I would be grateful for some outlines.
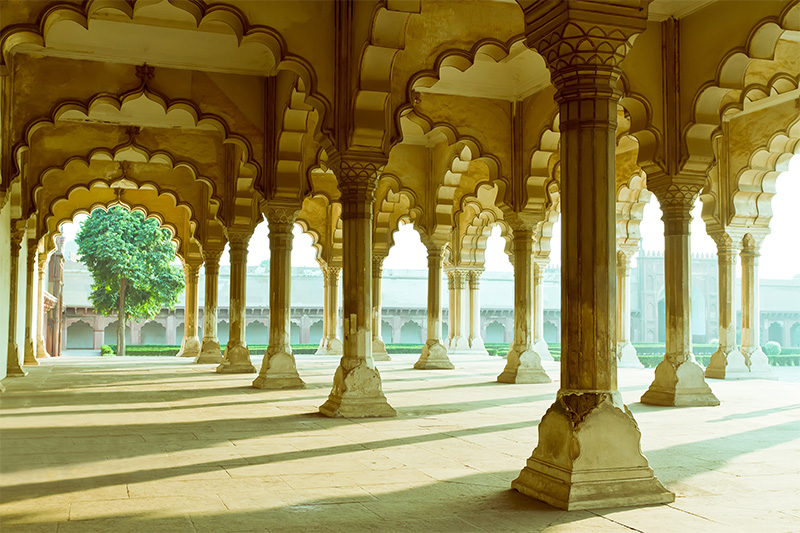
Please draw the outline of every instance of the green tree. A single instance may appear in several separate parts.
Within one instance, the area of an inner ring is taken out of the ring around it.
[[[152,318],[164,307],[174,307],[184,287],[184,279],[181,267],[171,264],[176,255],[169,231],[160,228],[156,219],[146,219],[140,211],[132,212],[120,206],[114,206],[107,210],[96,209],[82,225],[76,239],[80,258],[87,266],[94,279],[90,299],[96,311],[105,315],[118,314],[117,355],[125,356],[125,329],[127,319],[140,318]]]

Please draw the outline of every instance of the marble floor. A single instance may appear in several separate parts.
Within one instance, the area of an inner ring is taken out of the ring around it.
[[[800,531],[800,389],[793,381],[709,381],[722,403],[720,407],[662,408],[637,403],[652,379],[652,370],[620,370],[620,390],[642,429],[642,448],[659,478],[676,494],[676,502],[667,506],[565,512],[514,492],[509,487],[537,442],[537,422],[552,402],[559,384],[511,385],[494,383],[505,362],[497,357],[456,358],[454,371],[411,370],[415,355],[399,355],[380,365],[386,397],[399,413],[395,419],[327,419],[316,412],[328,394],[337,358],[298,355],[298,368],[308,388],[289,392],[249,388],[254,375],[216,375],[212,368],[173,358],[108,358],[76,356],[45,360],[25,378],[5,378],[6,392],[0,395],[0,532],[233,532],[240,531],[357,532],[430,531],[695,532],[735,531],[776,532]],[[549,362],[546,370],[557,380],[558,364]]]

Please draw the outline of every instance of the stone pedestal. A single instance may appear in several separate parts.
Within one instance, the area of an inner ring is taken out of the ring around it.
[[[198,334],[198,296],[199,272],[202,262],[187,260],[184,265],[185,281],[185,301],[184,324],[184,336],[182,340],[181,347],[177,355],[179,357],[190,357],[197,358],[201,351],[201,344]]]
[[[19,356],[19,350],[17,342],[17,301],[19,290],[19,258],[24,231],[15,229],[12,221],[12,229],[10,243],[10,261],[9,312],[7,358],[7,366],[6,373],[7,377],[21,377],[26,375],[26,371],[21,367]]]
[[[195,360],[195,364],[221,364],[223,360],[218,337],[217,321],[218,311],[218,285],[219,263],[222,249],[204,249],[205,288],[204,309],[204,335],[201,345],[200,352]]]
[[[382,267],[385,256],[373,255],[372,260],[373,265],[372,278],[372,289],[373,307],[372,311],[373,323],[372,335],[373,333],[372,346],[373,360],[378,361],[390,361],[391,358],[386,350],[385,344],[382,338],[382,300],[381,295]]]
[[[215,369],[219,373],[255,373],[256,369],[252,364],[249,351],[245,341],[246,285],[248,243],[252,233],[244,230],[229,230],[228,235],[230,246],[230,294],[229,311],[230,315],[229,338],[222,363]]]
[[[442,312],[441,295],[442,261],[441,247],[436,245],[428,245],[428,278],[427,339],[426,344],[422,347],[420,359],[414,364],[414,369],[453,369],[454,367],[447,354],[447,350],[442,342]]]
[[[549,65],[560,109],[562,233],[562,330],[561,385],[557,398],[539,423],[539,442],[512,488],[566,510],[672,502],[674,497],[655,477],[640,449],[640,429],[622,402],[617,387],[615,276],[615,155],[619,65],[633,37],[646,28],[647,2],[637,8],[624,8],[614,1],[592,4],[589,18],[578,3],[533,3],[525,9],[527,44],[541,53]],[[524,242],[515,243],[515,264],[524,260]]]
[[[768,357],[763,352],[760,345],[760,301],[758,271],[758,262],[760,243],[750,234],[746,234],[743,240],[743,248],[741,253],[742,265],[742,340],[741,353],[744,357],[750,378],[770,378],[775,375],[769,365]]]
[[[37,333],[36,358],[48,358],[50,355],[47,350],[45,340],[45,318],[46,314],[45,305],[45,291],[44,278],[47,266],[47,253],[39,253],[37,259],[38,286],[37,297]]]
[[[696,363],[692,350],[691,321],[691,267],[690,234],[691,210],[702,185],[694,179],[687,179],[680,176],[659,176],[655,178],[648,177],[648,184],[659,199],[663,213],[665,232],[665,250],[664,254],[665,272],[666,352],[664,360],[656,367],[654,380],[641,399],[643,403],[668,406],[719,406],[719,401],[705,382],[703,369]]]
[[[394,416],[396,412],[388,403],[382,391],[380,375],[372,357],[372,283],[372,207],[378,176],[384,162],[372,160],[366,153],[355,156],[343,156],[337,176],[341,193],[343,234],[344,273],[343,280],[344,339],[343,346],[344,354],[334,376],[333,386],[328,399],[320,408],[321,413],[330,417],[371,417]]]
[[[542,368],[540,355],[533,349],[533,286],[533,231],[535,224],[531,221],[517,219],[512,222],[514,255],[514,341],[507,355],[507,362],[504,370],[496,380],[503,383],[550,383],[550,378]]]
[[[291,254],[293,239],[292,229],[298,208],[294,206],[284,207],[270,206],[267,210],[267,220],[269,225],[270,263],[270,302],[269,343],[259,375],[253,382],[254,388],[269,389],[304,388],[305,384],[297,373],[296,362],[290,345],[291,279]]]
[[[706,378],[727,379],[740,379],[749,377],[749,369],[745,361],[744,355],[737,349],[735,313],[736,258],[737,250],[731,237],[726,234],[714,236],[718,249],[719,279],[719,347],[712,356],[705,372]]]
[[[25,304],[25,335],[23,364],[29,366],[38,366],[38,362],[35,355],[34,332],[34,303],[36,300],[36,296],[34,292],[34,282],[36,275],[36,258],[38,246],[38,242],[34,239],[28,239],[27,244],[26,283]]]
[[[638,358],[635,348],[630,341],[630,261],[636,250],[617,250],[617,259],[616,277],[617,285],[617,347],[618,367],[625,368],[645,368]]]
[[[338,337],[338,284],[341,267],[328,265],[322,268],[324,281],[323,324],[323,333],[319,348],[316,352],[316,355],[342,355],[343,351],[343,346],[341,341]]]

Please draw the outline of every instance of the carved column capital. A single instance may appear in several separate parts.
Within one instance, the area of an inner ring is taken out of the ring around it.
[[[328,265],[321,268],[325,283],[334,284],[338,284],[338,278],[340,274],[341,268],[340,266]]]
[[[47,267],[48,253],[42,252],[37,255],[38,274],[40,278],[43,278]]]
[[[223,251],[222,249],[212,249],[204,248],[203,251],[204,264],[205,270],[207,274],[212,271],[217,272],[219,268],[219,264]]]
[[[480,278],[483,272],[483,269],[474,269],[469,272],[469,285],[470,289],[475,290],[479,289],[480,285]]]
[[[743,261],[748,260],[757,263],[760,253],[761,241],[755,238],[752,234],[747,233],[742,240],[742,245],[741,256]]]
[[[199,273],[202,263],[195,263],[185,262],[183,266],[185,277],[187,284],[197,284],[199,277]]]
[[[338,161],[337,170],[338,186],[341,193],[342,213],[342,218],[370,218],[372,214],[372,206],[378,179],[386,161],[368,156],[344,156]]]
[[[717,245],[719,264],[730,264],[735,265],[738,253],[740,248],[739,243],[735,241],[731,235],[727,233],[719,233],[710,235]]]
[[[383,263],[386,257],[382,255],[372,255],[372,278],[382,278]]]
[[[35,264],[36,259],[38,252],[38,241],[33,238],[28,238],[27,243],[27,264],[29,269],[32,270]]]
[[[682,183],[671,182],[663,185],[659,184],[653,186],[652,190],[659,200],[662,212],[662,217],[665,227],[665,235],[688,234],[691,219],[691,212],[698,196],[703,186],[699,183]]]

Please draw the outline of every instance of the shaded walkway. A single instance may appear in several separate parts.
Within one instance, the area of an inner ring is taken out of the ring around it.
[[[663,409],[635,403],[652,379],[652,370],[621,370],[620,387],[643,432],[642,446],[658,476],[678,495],[674,505],[641,509],[563,512],[507,489],[537,442],[536,424],[553,399],[558,385],[503,385],[491,383],[505,362],[498,358],[460,358],[453,372],[409,370],[416,356],[400,356],[380,365],[387,397],[399,413],[396,419],[352,420],[324,418],[315,412],[327,396],[337,357],[298,356],[298,367],[309,388],[296,391],[266,391],[248,387],[254,376],[212,374],[212,366],[198,366],[176,358],[113,358],[73,357],[45,361],[24,379],[6,379],[7,393],[0,395],[0,530],[8,531],[380,531],[645,531],[800,530],[800,395],[792,382],[711,382],[723,405],[717,408]],[[549,362],[548,373],[557,377],[557,365]]]

